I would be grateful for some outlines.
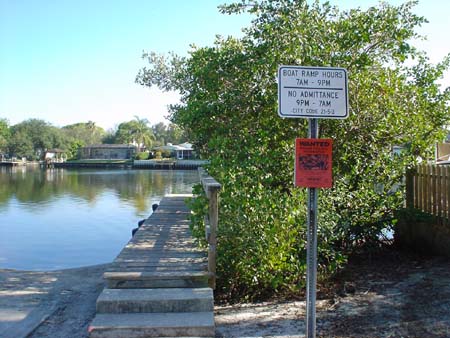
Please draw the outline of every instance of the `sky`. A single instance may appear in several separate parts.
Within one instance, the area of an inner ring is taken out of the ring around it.
[[[6,118],[11,126],[30,118],[40,118],[58,127],[79,122],[94,121],[97,125],[106,129],[112,129],[122,122],[132,120],[135,116],[148,119],[150,123],[167,122],[167,106],[178,102],[178,93],[164,93],[157,89],[143,87],[135,83],[135,76],[146,63],[141,57],[143,51],[154,51],[160,53],[174,52],[186,56],[191,44],[206,46],[213,44],[216,34],[224,36],[242,36],[241,29],[249,24],[251,18],[247,15],[223,15],[218,12],[217,6],[228,0],[0,0],[0,118]],[[431,62],[439,62],[450,50],[449,36],[450,30],[450,0],[422,0],[414,11],[430,20],[419,32],[428,36],[428,42],[419,41],[414,44],[428,52]],[[378,1],[366,0],[334,0],[330,2],[344,9],[376,5]],[[442,83],[450,87],[450,77],[448,73]],[[405,1],[389,0],[390,4],[399,5]]]

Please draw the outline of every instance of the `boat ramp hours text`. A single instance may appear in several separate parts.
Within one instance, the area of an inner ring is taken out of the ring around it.
[[[313,117],[311,116],[334,118],[344,118],[348,115],[347,104],[347,74],[345,69],[338,68],[287,66],[280,66],[278,75],[279,77],[279,115],[282,117]]]
[[[294,77],[295,81],[292,86],[287,86],[283,87],[287,90],[287,98],[294,99],[296,104],[291,110],[291,114],[305,114],[334,115],[336,110],[332,109],[333,103],[332,101],[340,99],[343,88],[329,88],[332,84],[332,79],[342,79],[344,75],[343,71],[324,70],[290,69],[283,69],[282,74],[283,77]],[[337,83],[333,82],[334,86]]]
[[[292,69],[286,68],[288,69],[283,69],[282,74],[283,77],[290,77],[313,78],[339,78],[339,79],[343,78],[344,74],[342,71],[330,70],[318,70],[296,69]]]

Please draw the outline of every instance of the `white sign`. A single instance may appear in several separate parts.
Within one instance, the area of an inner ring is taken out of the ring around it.
[[[320,118],[343,119],[348,118],[348,97],[347,72],[345,68],[322,67],[280,66],[278,72],[278,91],[279,107],[278,112],[280,117],[295,118]]]

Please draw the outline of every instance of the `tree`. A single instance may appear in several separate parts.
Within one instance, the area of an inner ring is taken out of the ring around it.
[[[155,137],[155,145],[159,146],[164,145],[168,143],[177,144],[182,143],[188,141],[184,131],[180,127],[175,124],[171,123],[172,124],[167,125],[162,122],[152,125],[152,130]]]
[[[152,126],[152,131],[155,137],[155,146],[161,146],[166,145],[167,141],[167,125],[162,122],[161,122]]]
[[[184,130],[177,125],[172,123],[171,122],[168,126],[167,131],[167,140],[173,144],[179,144],[188,141],[188,138]]]
[[[151,148],[153,142],[155,138],[153,134],[152,130],[149,126],[149,122],[148,119],[144,118],[140,118],[137,116],[135,116],[135,121],[133,132],[134,141],[137,143],[141,151],[145,148]]]
[[[18,129],[19,130],[13,130],[12,134],[8,143],[8,152],[11,156],[18,157],[26,157],[30,159],[35,159],[42,154],[37,154],[34,148],[32,139],[28,136],[26,131]]]
[[[334,138],[333,162],[334,188],[321,191],[319,223],[319,268],[321,272],[333,272],[345,262],[346,255],[363,243],[376,243],[383,232],[395,224],[394,211],[402,206],[403,190],[393,189],[400,182],[406,166],[414,164],[418,157],[429,158],[435,140],[442,139],[443,128],[449,121],[449,89],[442,91],[436,83],[450,64],[448,57],[436,66],[430,64],[425,54],[416,50],[409,42],[416,37],[415,29],[426,20],[412,13],[413,1],[397,7],[382,3],[365,11],[358,9],[343,11],[326,3],[286,0],[244,1],[223,7],[220,11],[230,14],[248,11],[255,16],[242,39],[218,37],[213,47],[193,48],[188,57],[163,56],[153,53],[145,54],[150,65],[138,73],[136,81],[145,86],[157,86],[165,90],[178,90],[181,94],[181,104],[170,107],[172,120],[188,132],[196,147],[212,160],[208,171],[222,183],[218,255],[219,287],[231,297],[244,295],[249,298],[279,292],[293,291],[303,284],[306,267],[305,256],[305,191],[294,188],[292,182],[294,137],[306,136],[307,120],[280,119],[277,115],[277,93],[276,74],[278,65],[334,66],[348,68],[350,116],[347,120],[320,120],[320,136]],[[394,145],[405,145],[404,155],[394,158],[391,151]],[[194,223],[194,231],[201,233],[201,223]],[[405,60],[415,60],[415,66],[406,65]]]
[[[1,118],[0,119],[0,153],[5,152],[6,150],[8,140],[10,136],[10,133],[8,120]]]
[[[105,135],[102,139],[102,143],[109,144],[114,144],[116,143],[116,139],[117,129],[112,129],[112,128],[107,130]]]
[[[80,148],[81,148],[87,145],[82,141],[78,139],[74,139],[68,146],[66,149],[67,160],[68,159],[73,160],[78,159],[79,155]]]
[[[60,129],[55,127],[40,119],[29,119],[11,127],[11,136],[8,145],[9,153],[14,156],[21,157],[26,157],[31,160],[37,160],[43,157],[45,150],[53,148],[66,148],[68,141]]]
[[[73,141],[71,142],[77,142],[81,144],[88,145],[97,144],[101,143],[103,139],[106,135],[106,133],[104,129],[95,125],[95,122],[89,121],[85,123],[77,123],[70,125],[64,126],[62,129],[65,134]]]
[[[141,152],[143,148],[151,148],[154,138],[155,140],[152,130],[148,125],[149,123],[147,119],[135,116],[135,120],[130,121],[121,123],[118,127],[115,138],[117,143],[127,143],[134,144],[138,147]]]

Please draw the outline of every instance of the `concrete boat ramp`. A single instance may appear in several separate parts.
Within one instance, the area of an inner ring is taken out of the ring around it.
[[[209,287],[210,277],[208,270],[208,260],[206,252],[198,249],[190,233],[188,216],[190,212],[185,203],[185,199],[191,195],[167,195],[160,203],[159,207],[144,223],[113,262],[111,266],[104,274],[106,286],[97,301],[97,314],[89,328],[89,338],[176,337],[215,337],[213,289]]]

